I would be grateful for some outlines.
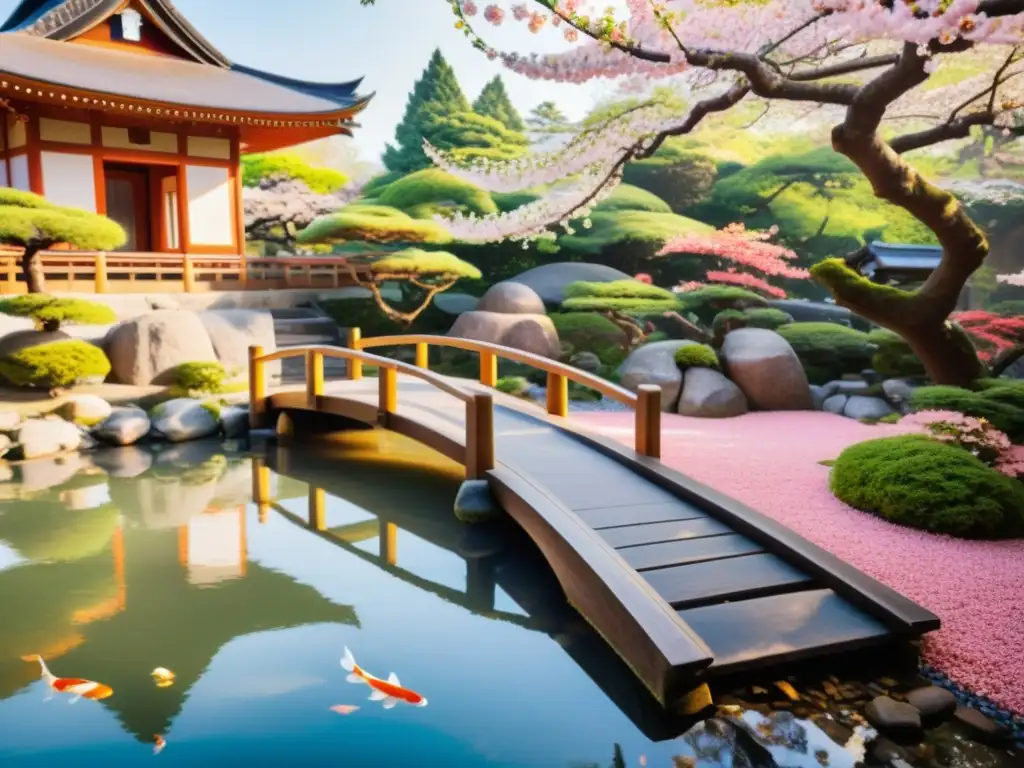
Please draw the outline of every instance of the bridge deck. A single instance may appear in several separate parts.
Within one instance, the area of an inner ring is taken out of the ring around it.
[[[501,502],[541,547],[572,603],[663,701],[677,694],[697,676],[723,674],[910,638],[938,627],[936,617],[789,532],[709,490],[705,495],[693,482],[625,449],[616,449],[523,402],[495,394],[494,416],[495,468],[488,476]],[[399,377],[398,408],[384,424],[458,459],[466,437],[462,405],[425,382]],[[376,422],[378,395],[376,379],[330,383],[318,408],[369,423]],[[306,410],[305,392],[272,395],[272,408]]]

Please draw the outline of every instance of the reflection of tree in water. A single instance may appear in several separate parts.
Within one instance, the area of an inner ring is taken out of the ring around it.
[[[800,722],[792,712],[778,711],[766,716],[752,729],[746,722],[739,720],[733,721],[737,726],[745,729],[763,743],[770,746],[784,746],[789,750],[803,755],[807,753],[808,747],[808,736],[807,729],[804,724]]]
[[[95,555],[107,547],[119,523],[119,510],[110,503],[94,509],[78,511],[70,511],[56,501],[24,501],[9,503],[0,519],[0,540],[5,541],[23,557],[33,561],[73,561]]]

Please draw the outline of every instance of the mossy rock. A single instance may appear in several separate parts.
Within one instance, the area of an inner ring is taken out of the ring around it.
[[[1020,386],[994,387],[977,391],[951,386],[924,386],[914,390],[909,398],[911,411],[934,410],[955,411],[972,417],[987,419],[995,428],[1005,432],[1014,443],[1024,441],[1024,408],[1013,404],[1020,402]]]
[[[923,364],[903,338],[888,329],[877,328],[868,333],[868,340],[877,347],[871,361],[871,367],[880,375],[886,378],[905,378],[923,376],[926,372]]]
[[[869,340],[868,334],[848,327],[826,322],[804,322],[785,325],[775,329],[790,345],[800,360],[807,374],[809,383],[821,385],[840,378],[844,375],[858,373],[870,367],[876,348]]]
[[[0,313],[20,317],[31,317],[41,326],[53,331],[62,324],[76,324],[105,325],[117,322],[117,315],[109,306],[87,300],[55,297],[44,294],[27,294],[0,301]]]
[[[0,359],[0,375],[14,386],[50,389],[65,388],[87,382],[102,382],[110,372],[110,362],[100,348],[85,341],[70,339],[43,344],[23,349]]]
[[[989,467],[964,449],[919,435],[907,435],[869,440],[846,448],[836,460],[830,475],[830,490],[842,501],[860,510],[875,514],[891,522],[932,532],[968,538],[1002,538],[1024,535],[1024,484]]]
[[[228,374],[223,364],[216,362],[187,362],[179,365],[173,371],[174,381],[177,387],[186,392],[217,393],[223,389]]]
[[[603,365],[618,365],[626,357],[628,340],[624,331],[605,316],[592,312],[570,312],[568,313],[553,313],[549,315],[556,330],[559,340],[570,344],[574,352],[590,352],[596,355]]]
[[[674,354],[674,359],[678,367],[684,370],[691,367],[708,368],[719,371],[721,367],[717,354],[713,348],[704,344],[690,344],[678,348]]]

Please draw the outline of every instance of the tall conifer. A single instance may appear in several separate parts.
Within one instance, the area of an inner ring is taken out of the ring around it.
[[[496,75],[493,79],[488,82],[473,105],[473,109],[479,114],[496,119],[510,129],[517,132],[523,132],[526,127],[521,116],[512,104],[500,75]]]

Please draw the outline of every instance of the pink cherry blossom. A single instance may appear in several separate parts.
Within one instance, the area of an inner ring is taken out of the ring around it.
[[[483,18],[490,23],[495,26],[501,25],[504,19],[505,12],[502,8],[493,4],[489,4],[484,11]]]
[[[786,297],[785,291],[770,284],[762,278],[746,273],[723,271],[709,271],[706,276],[707,282],[728,284],[748,288],[774,298],[782,299]]]
[[[477,14],[478,9],[475,3],[471,0],[465,0],[461,7],[464,15],[469,16],[473,16]]]

